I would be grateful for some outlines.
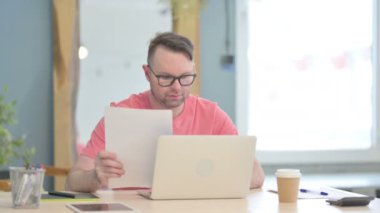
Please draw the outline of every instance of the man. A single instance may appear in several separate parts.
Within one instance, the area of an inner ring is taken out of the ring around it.
[[[173,113],[173,133],[177,135],[233,135],[238,134],[237,130],[233,123],[226,113],[217,106],[217,104],[202,98],[190,95],[191,87],[196,77],[195,68],[193,58],[193,45],[188,39],[184,37],[171,32],[159,34],[151,41],[148,52],[147,64],[142,66],[146,78],[150,85],[150,90],[137,94],[131,95],[129,98],[117,103],[110,104],[115,107],[122,107],[144,109],[170,109]],[[105,135],[104,118],[99,121],[88,143],[82,152],[67,178],[66,185],[66,190],[89,192],[95,191],[100,188],[106,187],[109,178],[119,178],[125,174],[128,175],[128,171],[124,171],[123,165],[118,159],[115,153],[105,151]],[[259,162],[255,159],[254,166],[253,177],[251,183],[252,188],[262,187],[264,179],[264,172]]]

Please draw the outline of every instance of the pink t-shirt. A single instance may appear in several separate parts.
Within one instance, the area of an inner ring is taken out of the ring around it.
[[[190,95],[186,100],[183,111],[173,119],[173,134],[178,135],[235,135],[239,133],[232,121],[226,113],[215,103],[199,97]],[[92,158],[95,158],[98,152],[105,149],[105,129],[104,118],[102,118],[97,125],[92,133],[91,137],[86,146],[82,151],[82,154]],[[111,103],[111,106],[116,107],[120,107],[140,109],[152,109],[149,99],[149,91],[132,95],[128,98],[118,103]]]

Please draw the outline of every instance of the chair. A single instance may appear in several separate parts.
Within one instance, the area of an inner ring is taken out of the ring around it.
[[[9,180],[0,180],[0,191],[6,191],[6,192],[10,191],[11,187],[10,182]]]
[[[46,170],[45,173],[46,176],[67,176],[69,174],[70,170],[70,168],[65,168],[50,166],[46,166],[45,169]]]
[[[56,167],[52,166],[45,166],[45,176],[50,176],[54,177],[59,176],[67,176],[70,170],[69,168]],[[11,184],[9,179],[4,179],[0,180],[0,191],[4,191],[8,192],[11,191]]]

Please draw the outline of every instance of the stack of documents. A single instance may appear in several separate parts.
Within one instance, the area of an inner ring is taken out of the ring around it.
[[[301,186],[298,196],[299,199],[337,199],[345,197],[354,197],[365,196],[363,195],[346,191],[333,188],[329,187],[307,187]],[[275,193],[277,193],[277,190],[269,189],[268,191]]]

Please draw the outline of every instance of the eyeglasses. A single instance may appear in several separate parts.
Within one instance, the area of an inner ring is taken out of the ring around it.
[[[176,79],[177,81],[177,78],[181,86],[188,86],[192,85],[195,79],[196,75],[197,74],[184,74],[180,76],[176,77],[171,75],[159,75],[155,73],[152,69],[150,65],[148,65],[149,68],[152,74],[157,78],[159,86],[166,87],[172,86]]]

